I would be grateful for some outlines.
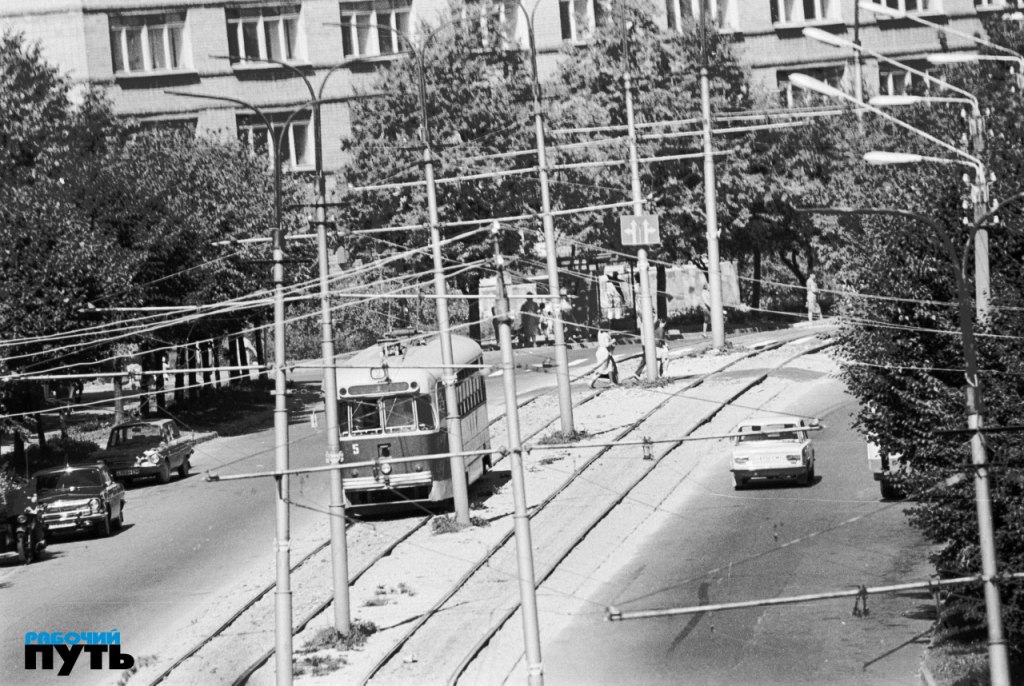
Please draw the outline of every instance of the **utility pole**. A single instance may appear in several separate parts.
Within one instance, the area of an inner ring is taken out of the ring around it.
[[[557,383],[562,433],[570,436],[575,433],[567,350],[561,311],[560,282],[558,272],[557,253],[551,209],[544,123],[541,105],[541,88],[538,69],[533,14],[529,14],[527,19],[532,71],[532,90],[541,201],[542,221],[545,243],[549,298],[551,305]],[[520,2],[520,8],[525,15],[526,11]],[[539,4],[534,5],[534,13]]]
[[[330,300],[328,246],[327,241],[325,202],[325,180],[321,165],[319,105],[316,114],[317,196],[316,215],[321,311],[323,387],[327,441],[326,464],[341,464],[343,457],[340,446],[337,383],[332,316]],[[330,498],[329,517],[332,558],[332,576],[334,592],[334,628],[346,636],[351,632],[345,504],[342,469],[329,471]]]
[[[658,367],[654,329],[652,300],[649,279],[649,269],[647,251],[641,244],[638,248],[637,259],[637,274],[640,287],[640,303],[638,308],[641,322],[641,339],[647,380],[653,382],[658,379]],[[643,214],[643,199],[639,176],[639,162],[637,146],[637,139],[632,94],[632,86],[628,55],[628,35],[633,23],[626,20],[623,31],[623,78],[627,124],[629,160],[631,183],[632,210],[635,217]]]
[[[712,143],[712,131],[706,21],[706,6],[702,0],[700,4],[701,44],[702,63],[700,73],[703,128],[704,178],[706,221],[706,230],[709,290],[711,302],[712,343],[714,348],[722,350],[725,346],[725,336],[721,272],[718,237],[716,185]]]
[[[457,454],[450,458],[450,467],[456,523],[469,526],[468,485],[466,477],[465,458],[459,454],[463,451],[463,440],[461,422],[458,412],[458,400],[456,390],[457,373],[455,368],[447,301],[436,194],[433,160],[426,108],[425,78],[420,62],[419,79],[422,118],[421,131],[423,146],[423,162],[426,185],[436,299],[436,310],[444,372],[443,381],[447,412],[446,423],[448,435],[448,451]]]
[[[517,568],[520,590],[528,684],[532,686],[543,686],[543,673],[530,524],[526,501],[514,363],[512,346],[511,320],[504,282],[504,262],[497,239],[498,228],[497,221],[494,226],[494,248],[497,273],[497,288],[496,311],[499,327],[499,341],[501,350],[507,426],[510,449],[511,471],[514,505],[514,526],[517,554]]]
[[[973,207],[975,276],[975,294],[976,316],[979,325],[983,326],[988,323],[991,292],[989,261],[989,243],[988,232],[984,222],[989,210],[989,181],[985,165],[978,165],[975,171],[975,182],[970,185],[971,202]],[[972,153],[979,159],[985,148],[985,120],[976,104],[974,110],[968,115],[964,112],[968,124]]]

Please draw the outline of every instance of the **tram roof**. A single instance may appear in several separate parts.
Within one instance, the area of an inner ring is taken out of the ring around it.
[[[380,384],[384,381],[380,374],[382,363],[386,358],[389,376],[392,381],[417,382],[422,390],[429,390],[443,375],[443,371],[440,338],[436,336],[422,345],[406,345],[404,354],[394,354],[384,357],[382,344],[377,344],[361,351],[337,366],[338,389],[361,385]],[[473,339],[464,336],[452,335],[453,362],[456,366],[471,364],[482,354],[482,349]]]

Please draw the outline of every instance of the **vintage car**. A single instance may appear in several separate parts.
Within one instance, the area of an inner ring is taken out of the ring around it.
[[[731,468],[735,490],[743,489],[753,479],[791,479],[804,486],[812,484],[815,476],[815,451],[807,431],[818,427],[818,420],[794,416],[774,416],[749,419],[740,424],[734,432]]]
[[[905,493],[900,488],[897,476],[903,467],[900,454],[890,455],[883,455],[879,447],[873,440],[868,440],[867,445],[867,457],[869,470],[873,473],[873,478],[879,482],[882,499],[891,500],[897,500],[905,497]]]
[[[120,529],[124,521],[125,488],[114,481],[105,465],[96,463],[52,468],[39,471],[32,475],[31,486],[35,490],[43,521],[50,532],[63,533],[91,531],[101,536],[109,536],[112,530]]]
[[[190,458],[194,450],[194,441],[189,437],[183,436],[176,423],[171,419],[141,420],[118,424],[111,429],[106,448],[96,454],[96,458],[103,461],[115,479],[128,483],[138,477],[155,476],[159,483],[168,483],[174,470],[183,478],[190,472]]]

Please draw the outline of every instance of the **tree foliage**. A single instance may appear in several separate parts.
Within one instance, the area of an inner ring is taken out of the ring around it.
[[[262,254],[256,249],[242,249],[227,257],[214,241],[264,234],[273,222],[271,178],[266,159],[248,152],[238,142],[194,137],[191,133],[140,129],[115,118],[101,91],[91,89],[74,95],[68,79],[43,60],[38,47],[26,45],[21,36],[7,33],[0,41],[0,100],[6,115],[0,122],[0,276],[0,312],[9,367],[24,371],[104,358],[116,342],[170,345],[237,329],[244,320],[260,321],[266,311],[233,313],[117,340],[106,333],[77,339],[68,334],[97,323],[81,319],[81,312],[92,304],[99,308],[216,303],[247,294],[267,285],[266,270],[252,259]],[[286,203],[297,198],[295,185],[286,184]]]
[[[889,455],[900,455],[910,468],[903,476],[904,486],[914,497],[909,520],[938,546],[932,560],[941,576],[968,576],[982,572],[974,495],[974,479],[967,433],[947,433],[966,426],[965,403],[964,340],[960,332],[954,271],[966,265],[966,299],[973,314],[973,243],[965,218],[972,219],[971,192],[956,169],[945,165],[872,168],[857,159],[870,148],[956,157],[881,119],[867,118],[868,135],[850,145],[846,169],[821,187],[817,203],[908,210],[935,221],[949,236],[959,256],[952,261],[939,234],[925,221],[888,215],[818,220],[816,225],[832,248],[826,262],[838,289],[845,291],[840,345],[844,380],[861,403],[857,425]],[[1011,204],[1000,209],[1000,224],[991,227],[992,318],[978,324],[977,346],[985,423],[990,426],[1024,425],[1020,344],[1024,330],[1020,314],[1024,299],[1020,204]],[[1024,108],[1011,80],[986,68],[965,68],[947,73],[951,81],[976,93],[990,113],[987,123],[991,134],[982,157],[997,179],[991,186],[992,198],[1015,198],[1024,188],[1019,176],[1024,164]],[[1024,570],[1024,488],[1020,433],[986,433],[985,442],[991,463],[992,504],[998,561],[1001,571]],[[945,108],[922,107],[895,113],[913,125],[954,145],[961,145],[966,123]],[[1010,645],[1019,645],[1024,628],[1024,588],[1019,582],[1003,581],[1004,621]],[[983,624],[985,619],[980,587],[953,594],[946,609]],[[1024,46],[1018,32],[1000,33],[1016,50]]]

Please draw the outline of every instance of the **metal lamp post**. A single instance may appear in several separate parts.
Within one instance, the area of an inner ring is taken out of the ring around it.
[[[852,102],[953,153],[970,164],[975,170],[975,186],[972,192],[976,220],[987,212],[988,200],[988,179],[985,165],[979,158],[919,129],[873,105],[858,102],[851,96],[843,91],[804,74],[790,74],[790,82],[798,87],[831,97]],[[974,236],[976,306],[979,322],[987,319],[989,306],[990,292],[988,242],[987,231],[979,227]],[[941,160],[945,158],[931,158]]]
[[[525,19],[528,34],[531,63],[532,94],[535,128],[535,139],[541,196],[541,212],[545,246],[549,296],[551,304],[556,374],[562,432],[569,436],[575,432],[569,371],[563,319],[560,304],[560,282],[558,272],[557,251],[551,207],[544,121],[541,105],[541,87],[538,67],[534,17],[541,0],[536,1],[532,11],[528,12],[520,0],[516,1]]]
[[[308,103],[292,111],[284,123],[280,135],[275,137],[273,123],[258,106],[239,99],[168,90],[171,95],[212,100],[235,104],[254,112],[268,130],[268,140],[273,141],[274,189],[274,210],[273,247],[275,392],[274,426],[275,432],[275,469],[278,485],[278,497],[276,501],[276,536],[275,540],[276,568],[275,603],[275,671],[277,686],[289,686],[292,682],[292,595],[290,579],[290,505],[289,476],[285,473],[289,468],[289,453],[285,337],[284,253],[284,231],[282,226],[281,191],[282,162],[281,153],[283,137],[296,116],[310,107]]]
[[[720,350],[725,348],[725,334],[722,286],[717,215],[716,185],[712,139],[712,118],[711,111],[706,19],[706,3],[702,0],[700,4],[701,56],[700,80],[703,130],[702,136],[704,156],[704,179],[706,226],[706,239],[708,247],[708,274],[712,336],[713,347]]]
[[[929,226],[940,239],[954,273],[958,305],[958,317],[961,331],[967,383],[965,402],[968,429],[971,433],[972,464],[975,472],[974,484],[986,612],[991,686],[1010,686],[1008,653],[1001,616],[1001,600],[997,583],[998,573],[991,505],[987,454],[982,433],[984,425],[981,384],[978,375],[977,349],[970,309],[970,296],[966,281],[966,253],[959,255],[948,232],[942,223],[920,214],[905,210],[876,208],[802,208],[802,212],[849,215],[888,215],[910,218]],[[972,230],[977,230],[990,215],[986,214],[972,224]]]

